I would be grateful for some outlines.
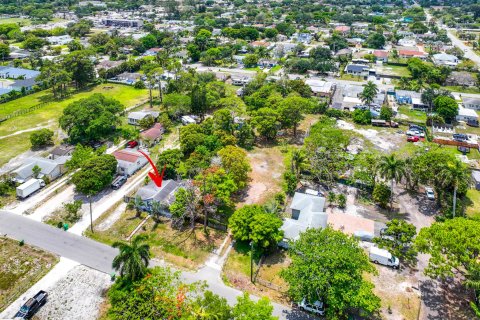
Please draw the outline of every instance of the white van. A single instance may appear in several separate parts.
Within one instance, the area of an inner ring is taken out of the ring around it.
[[[399,259],[395,257],[388,251],[387,250],[378,248],[379,247],[372,246],[371,248],[370,246],[369,257],[370,261],[374,262],[374,263],[392,267],[395,268],[399,268]]]
[[[325,313],[325,308],[323,302],[317,301],[316,301],[313,303],[308,303],[305,298],[298,304],[298,306],[299,308],[305,311],[315,314],[323,316]]]

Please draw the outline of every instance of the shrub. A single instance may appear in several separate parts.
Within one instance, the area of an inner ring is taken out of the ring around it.
[[[372,119],[371,115],[370,110],[366,109],[365,110],[361,109],[355,109],[357,110],[353,111],[352,116],[353,121],[358,124],[365,124],[363,125],[369,124],[371,123],[371,119]]]
[[[374,188],[372,195],[372,198],[380,207],[385,208],[387,207],[391,194],[391,190],[390,189],[386,184],[382,183],[377,183]]]
[[[53,144],[53,138],[54,132],[48,129],[44,128],[45,129],[38,130],[33,132],[30,136],[30,141],[32,145],[32,148],[36,149],[39,148],[49,145]]]

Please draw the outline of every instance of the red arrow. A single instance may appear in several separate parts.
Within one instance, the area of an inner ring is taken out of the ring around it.
[[[152,167],[154,171],[154,172],[149,171],[148,174],[148,175],[158,188],[162,186],[163,178],[166,167],[166,164],[164,167],[162,171],[161,176],[159,173],[155,165],[151,159],[147,154],[142,151],[138,150],[139,153],[146,157]]]

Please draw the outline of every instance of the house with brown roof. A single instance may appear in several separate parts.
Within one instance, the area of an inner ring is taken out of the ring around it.
[[[388,61],[389,52],[388,51],[380,50],[374,50],[373,54],[375,57],[377,61],[381,61],[385,63],[389,62]]]
[[[150,147],[156,144],[161,140],[164,130],[161,124],[159,123],[155,123],[154,126],[140,133],[140,137],[143,144],[149,147]]]
[[[124,150],[118,150],[113,153],[113,155],[116,159],[118,164],[117,169],[117,173],[121,175],[130,176],[137,172],[141,168],[147,164],[148,160],[141,154],[135,150],[122,149]]]

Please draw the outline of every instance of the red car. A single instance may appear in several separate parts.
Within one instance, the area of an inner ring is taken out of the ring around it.
[[[133,140],[128,142],[127,143],[127,147],[129,148],[133,148],[137,146],[138,146],[138,142]]]
[[[409,136],[407,139],[408,142],[417,142],[421,139],[417,136]]]

